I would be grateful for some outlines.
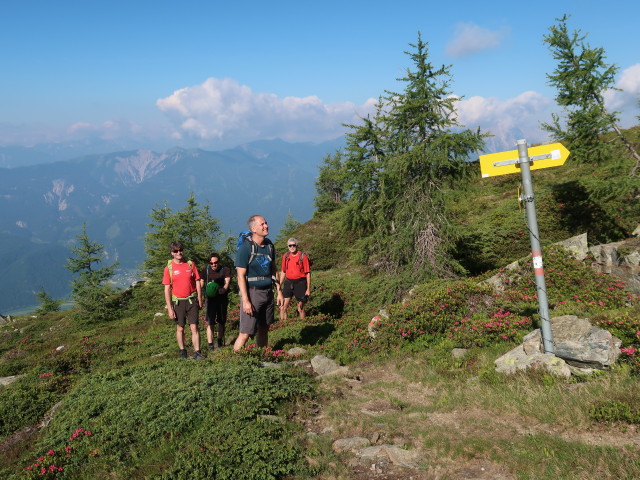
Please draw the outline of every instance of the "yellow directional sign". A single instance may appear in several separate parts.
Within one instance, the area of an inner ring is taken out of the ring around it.
[[[521,172],[518,149],[491,154],[483,155],[479,156],[482,177],[490,177]],[[564,164],[570,152],[560,143],[555,143],[528,148],[528,153],[530,160],[530,169],[532,170],[560,166]]]

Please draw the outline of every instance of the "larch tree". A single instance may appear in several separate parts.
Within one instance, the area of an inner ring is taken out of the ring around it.
[[[143,268],[149,277],[160,282],[163,271],[170,257],[168,249],[171,241],[182,241],[185,251],[185,257],[195,262],[198,268],[205,266],[209,254],[217,248],[224,239],[219,226],[219,220],[210,215],[210,207],[206,205],[201,205],[197,202],[193,193],[191,193],[184,207],[174,212],[166,203],[160,206],[154,207],[149,215],[151,219],[144,240],[146,256],[143,264]]]
[[[118,265],[117,261],[107,266],[98,266],[106,257],[103,245],[90,239],[86,230],[86,223],[84,223],[81,232],[76,236],[77,243],[71,250],[72,256],[67,259],[66,268],[78,276],[72,282],[72,298],[78,308],[77,314],[86,322],[96,322],[109,320],[115,318],[114,298],[115,290],[109,281],[113,276]]]
[[[406,54],[411,58],[412,68],[407,69],[406,75],[398,80],[404,84],[404,90],[400,92],[386,91],[379,101],[375,115],[363,119],[362,125],[349,125],[344,165],[350,194],[344,219],[347,227],[362,237],[362,253],[377,269],[391,273],[409,267],[414,275],[422,276],[429,272],[438,275],[444,274],[448,268],[446,220],[444,216],[442,189],[464,177],[469,168],[469,161],[473,153],[483,148],[485,133],[465,129],[457,121],[455,109],[458,99],[450,92],[451,76],[449,66],[434,67],[428,60],[428,46],[418,33],[418,40]]]
[[[553,73],[548,75],[549,84],[557,89],[556,101],[564,110],[564,121],[559,114],[552,114],[552,123],[543,123],[542,127],[551,134],[554,139],[567,141],[569,150],[580,161],[598,163],[611,154],[611,145],[602,141],[602,135],[613,129],[619,139],[625,146],[635,160],[635,165],[629,174],[636,177],[640,162],[640,156],[618,126],[618,113],[607,111],[604,100],[604,92],[614,88],[615,76],[619,67],[605,62],[606,56],[603,47],[592,47],[585,42],[586,35],[581,35],[579,29],[570,34],[567,24],[569,16],[565,15],[549,28],[550,33],[544,36],[544,42],[548,45],[553,57],[558,63]]]

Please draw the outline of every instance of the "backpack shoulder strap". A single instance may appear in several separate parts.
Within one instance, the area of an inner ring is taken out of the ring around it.
[[[252,239],[248,237],[244,237],[244,241],[248,242],[250,247],[250,254],[249,259],[246,265],[250,265],[255,258],[257,253],[257,245]]]
[[[268,242],[268,244],[270,252],[270,260],[273,261],[275,260],[275,248],[272,242],[268,239],[266,239]]]

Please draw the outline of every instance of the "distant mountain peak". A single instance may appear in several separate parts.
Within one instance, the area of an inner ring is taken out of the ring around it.
[[[114,158],[116,162],[113,168],[116,173],[125,184],[130,183],[140,184],[148,178],[157,174],[166,168],[167,164],[166,160],[171,157],[165,153],[163,154],[157,154],[150,150],[141,149],[136,151],[133,155],[123,156],[118,155]]]

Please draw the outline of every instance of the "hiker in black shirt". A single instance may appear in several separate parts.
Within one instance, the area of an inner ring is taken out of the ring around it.
[[[204,283],[202,289],[206,294],[206,314],[205,318],[208,346],[209,351],[214,349],[213,336],[213,325],[217,324],[217,347],[219,348],[225,345],[225,332],[229,299],[228,294],[230,286],[231,276],[231,270],[227,267],[220,265],[220,257],[218,253],[210,253],[208,264],[200,279]]]

